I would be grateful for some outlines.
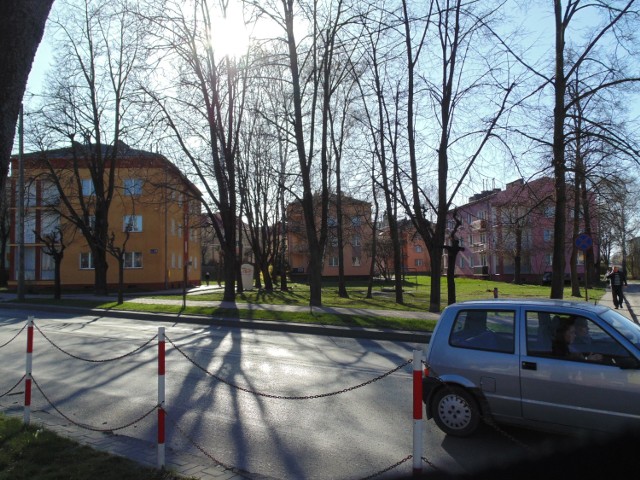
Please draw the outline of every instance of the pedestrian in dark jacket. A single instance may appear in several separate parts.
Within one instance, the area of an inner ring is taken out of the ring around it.
[[[623,307],[623,302],[624,298],[623,293],[623,285],[627,286],[626,276],[623,271],[620,271],[618,266],[613,266],[607,273],[605,276],[610,282],[612,292],[613,302],[616,309]]]

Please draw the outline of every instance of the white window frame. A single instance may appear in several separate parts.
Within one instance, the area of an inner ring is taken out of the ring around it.
[[[331,256],[329,259],[329,266],[332,267],[338,267],[339,265],[339,260],[338,256]]]
[[[123,268],[128,269],[139,269],[143,268],[142,257],[142,252],[125,252],[123,262]]]
[[[133,233],[142,232],[143,230],[143,220],[142,215],[125,215],[123,218],[123,230],[124,232],[128,231]]]
[[[139,178],[127,178],[123,180],[124,196],[139,196],[142,194],[143,180]]]
[[[94,261],[93,257],[92,252],[82,252],[80,253],[79,262],[79,268],[82,270],[91,270],[95,269]]]
[[[95,195],[95,189],[94,185],[93,180],[89,178],[90,179],[83,179],[81,180],[82,190],[82,195],[83,197],[87,197]]]
[[[361,265],[361,260],[359,256],[353,256],[352,259],[352,266],[356,267],[360,267]]]
[[[40,280],[55,280],[55,262],[52,256],[48,254],[41,250],[40,275]]]

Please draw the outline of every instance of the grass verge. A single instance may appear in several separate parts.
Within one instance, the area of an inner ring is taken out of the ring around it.
[[[140,465],[133,461],[125,458],[98,451],[61,437],[54,433],[34,426],[26,426],[18,419],[0,414],[0,480],[82,480],[89,479],[114,480],[182,480],[186,479],[168,471],[162,471]]]
[[[329,325],[349,327],[386,328],[417,331],[432,331],[436,321],[390,315],[373,315],[357,312],[348,315],[335,312],[322,312],[301,308],[295,311],[282,311],[260,307],[266,305],[281,305],[309,307],[309,287],[303,284],[290,284],[287,291],[266,292],[261,290],[246,291],[236,296],[237,307],[208,305],[204,302],[222,302],[224,292],[220,290],[205,294],[188,295],[189,306],[182,307],[183,295],[157,295],[149,298],[159,299],[158,303],[142,303],[130,300],[119,305],[115,302],[86,299],[64,299],[57,301],[45,298],[28,298],[26,303],[55,305],[125,311],[207,316],[213,325],[216,318],[239,318],[251,320],[290,322]],[[415,276],[404,282],[403,287],[404,302],[400,304],[395,302],[395,291],[392,284],[384,283],[375,284],[371,298],[367,298],[367,283],[352,282],[347,286],[348,298],[339,297],[336,284],[328,283],[322,289],[322,302],[325,307],[346,307],[354,309],[371,309],[398,312],[428,312],[431,280],[425,276]],[[549,298],[550,286],[521,285],[492,281],[458,278],[456,282],[456,301],[493,298],[496,287],[500,298]],[[604,287],[589,289],[589,298],[592,302],[600,299],[605,291]],[[441,305],[443,309],[447,304],[446,278],[441,283]],[[580,290],[583,297],[572,297],[571,288],[566,288],[564,294],[565,299],[584,300],[584,289]],[[159,300],[176,300],[177,304],[169,305]]]

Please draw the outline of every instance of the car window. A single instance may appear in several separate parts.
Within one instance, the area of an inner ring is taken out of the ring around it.
[[[450,345],[456,347],[510,353],[514,353],[514,340],[515,312],[502,310],[461,310],[458,314],[454,322],[450,338]]]
[[[613,310],[608,310],[600,316],[621,334],[627,338],[630,342],[640,349],[640,326]]]
[[[533,356],[543,356],[575,361],[585,361],[610,365],[615,365],[617,359],[629,356],[628,352],[612,337],[592,320],[582,316],[563,313],[526,311],[527,354]]]

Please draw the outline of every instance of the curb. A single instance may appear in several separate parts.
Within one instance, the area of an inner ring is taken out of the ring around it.
[[[101,317],[106,317],[136,319],[146,321],[180,322],[217,327],[249,329],[328,336],[414,343],[428,343],[431,337],[431,332],[394,330],[359,327],[347,327],[272,321],[229,318],[213,316],[139,312],[63,306],[26,304],[7,302],[9,303],[0,303],[0,308],[17,310],[55,312],[77,315],[95,314]]]

